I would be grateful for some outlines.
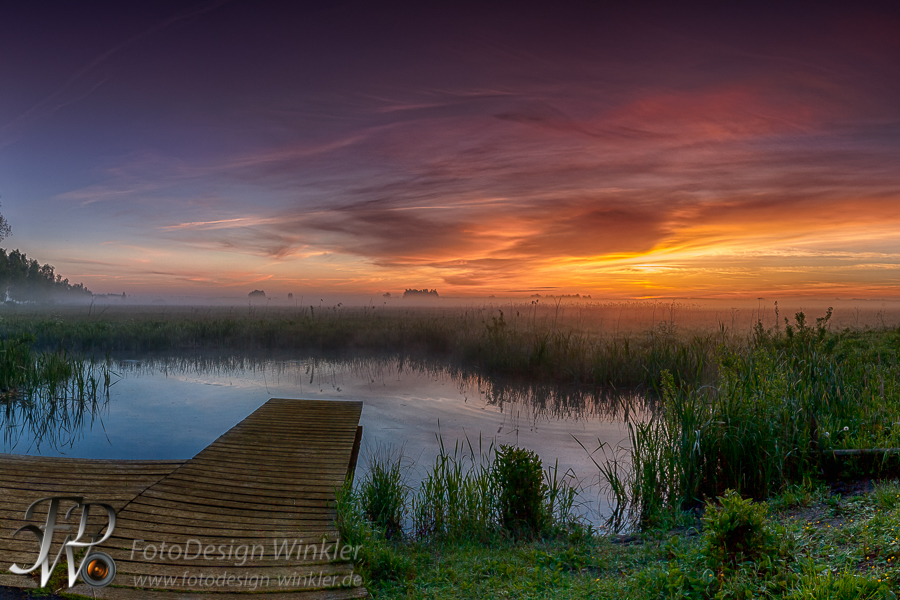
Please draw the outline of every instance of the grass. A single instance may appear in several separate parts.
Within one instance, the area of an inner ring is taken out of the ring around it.
[[[350,481],[337,493],[336,520],[342,539],[348,543],[361,545],[359,566],[373,584],[388,589],[405,589],[416,582],[423,563],[432,564],[428,554],[433,550],[465,548],[478,555],[484,550],[563,536],[588,538],[593,534],[573,517],[573,505],[577,491],[570,476],[560,475],[555,465],[545,470],[535,454],[522,448],[474,445],[468,440],[448,448],[438,436],[440,450],[434,464],[429,468],[418,489],[410,489],[405,482],[405,471],[411,467],[400,452],[379,449],[372,453],[366,474],[357,482]],[[515,574],[515,566],[492,559],[478,567],[508,574]],[[455,577],[451,585],[473,593],[478,589]]]
[[[452,540],[471,539],[489,541],[498,536],[533,537],[574,525],[573,507],[578,490],[571,474],[559,475],[556,465],[545,470],[535,452],[512,446],[476,445],[467,439],[450,447],[445,446],[441,436],[437,436],[439,451],[434,463],[429,467],[417,490],[410,488],[406,482],[406,474],[412,466],[400,450],[379,448],[371,453],[365,473],[359,481],[350,481],[338,495],[338,521],[345,539],[358,539],[372,533],[384,539]]]
[[[287,352],[344,357],[358,355],[396,355],[415,362],[426,360],[494,377],[498,375],[535,383],[653,389],[665,370],[680,382],[698,384],[714,377],[715,352],[722,339],[708,332],[685,336],[669,324],[639,334],[602,330],[579,316],[560,317],[560,308],[531,303],[496,307],[458,307],[443,309],[360,308],[311,306],[292,309],[253,310],[216,309],[166,312],[135,309],[92,313],[79,309],[59,309],[55,314],[9,309],[0,320],[0,338],[7,339],[25,334],[33,336],[35,349],[65,348],[73,352],[123,355],[152,353],[217,352],[225,354],[264,352]]]
[[[64,351],[44,352],[32,350],[33,339],[26,335],[0,340],[0,420],[3,427],[3,439],[6,450],[15,450],[23,439],[39,450],[43,444],[57,449],[75,442],[86,424],[92,425],[106,404],[113,375],[107,361],[99,363],[74,356]]]
[[[704,506],[704,518],[685,528],[655,529],[623,538],[577,529],[558,529],[530,539],[499,535],[480,540],[468,536],[390,540],[371,529],[356,543],[364,543],[358,568],[374,598],[552,598],[561,600],[580,598],[680,599],[684,598],[895,599],[900,582],[900,484],[895,480],[878,483],[868,494],[833,495],[823,486],[794,486],[766,502],[757,503],[729,494]]]
[[[693,509],[731,489],[761,500],[783,491],[790,484],[835,477],[887,474],[900,470],[898,455],[837,461],[828,449],[900,447],[900,331],[829,333],[826,328],[829,314],[809,328],[802,313],[795,316],[795,324],[782,329],[757,329],[746,347],[721,348],[719,352],[718,380],[713,384],[701,386],[679,385],[674,378],[663,374],[661,409],[647,422],[630,424],[630,446],[597,462],[609,493],[618,506],[611,524],[644,528],[655,527],[672,520],[679,511]]]
[[[900,487],[895,480],[877,485],[871,493],[846,498],[826,492],[822,480],[890,475],[900,470],[894,454],[876,460],[835,460],[827,451],[835,448],[900,447],[900,330],[830,332],[828,312],[811,327],[802,313],[784,327],[756,328],[745,344],[720,344],[715,352],[716,378],[710,382],[680,380],[663,370],[658,385],[660,406],[651,419],[630,424],[630,445],[607,452],[596,464],[619,508],[600,534],[554,513],[553,525],[524,538],[505,522],[498,499],[503,497],[491,475],[498,461],[465,445],[444,450],[411,501],[417,514],[429,517],[403,536],[390,538],[370,520],[358,520],[367,548],[360,565],[376,598],[506,598],[895,598],[900,585]],[[624,528],[632,533],[621,539],[611,533]],[[532,484],[516,483],[516,491],[535,489]],[[545,507],[551,494],[539,495]],[[495,336],[500,320],[490,325]]]

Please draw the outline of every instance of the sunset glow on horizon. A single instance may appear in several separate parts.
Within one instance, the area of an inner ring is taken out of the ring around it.
[[[261,286],[270,294],[378,294],[425,287],[449,296],[589,294],[596,298],[714,297],[900,297],[900,12],[890,4],[700,9],[485,8],[475,4],[443,8],[347,2],[313,10],[294,3],[233,2],[58,4],[51,10],[23,6],[0,9],[0,209],[14,232],[0,246],[19,249],[98,293],[243,296]]]

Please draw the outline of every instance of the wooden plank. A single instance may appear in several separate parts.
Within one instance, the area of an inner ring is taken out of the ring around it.
[[[209,464],[220,464],[224,466],[238,467],[247,465],[256,468],[266,468],[270,469],[288,467],[293,468],[298,463],[302,465],[314,462],[318,464],[340,464],[345,462],[342,449],[332,450],[333,454],[323,457],[323,449],[308,450],[301,452],[281,453],[278,458],[268,457],[262,452],[249,452],[245,450],[225,450],[217,448],[214,453],[210,452],[195,458],[191,463],[191,468]]]
[[[342,485],[347,466],[345,464],[342,468],[334,471],[328,470],[321,472],[311,472],[298,468],[292,473],[287,473],[282,476],[256,475],[257,471],[253,469],[240,470],[224,469],[215,467],[200,469],[189,469],[181,470],[173,477],[165,478],[173,482],[194,477],[203,480],[227,484],[233,481],[242,483],[249,486],[271,484],[277,488],[302,489],[311,486],[326,485],[333,485],[336,480],[339,486]],[[293,484],[298,481],[302,481],[302,484]]]
[[[203,558],[202,554],[190,561],[194,567],[221,567],[225,565],[245,565],[250,562],[249,553],[241,560],[234,555],[227,557],[228,548],[224,547],[221,555],[216,545],[216,549],[208,553],[209,559]],[[307,568],[312,565],[327,564],[332,562],[322,557],[321,551],[311,550],[307,553],[307,558],[303,560],[303,553],[306,548],[306,543],[298,543],[290,557],[290,565],[298,567]],[[283,553],[276,559],[273,551],[271,542],[267,542],[263,553],[255,552],[251,564],[263,566],[284,566],[289,562]],[[132,560],[136,558],[141,558],[144,546],[138,545],[134,551],[129,547],[117,549],[113,548],[106,551],[116,562]],[[169,559],[168,554],[169,546],[167,545],[162,556],[157,556],[153,559],[162,564],[181,564],[177,559]],[[197,546],[193,544],[189,547],[192,558],[197,552]],[[154,541],[155,550],[160,548],[159,541]],[[184,550],[185,546],[182,542],[180,549]],[[295,556],[299,550],[300,560]],[[291,550],[291,544],[288,544],[287,550]],[[248,548],[252,548],[252,544],[248,544]],[[315,545],[309,541],[310,546]]]
[[[337,542],[333,508],[335,489],[344,483],[352,458],[358,456],[360,403],[271,399],[188,461],[158,461],[154,463],[30,457],[0,457],[0,528],[5,531],[21,521],[30,499],[62,492],[108,501],[119,509],[113,537],[102,546],[117,562],[117,578],[113,585],[96,591],[82,586],[95,597],[120,598],[239,598],[232,587],[212,588],[201,583],[171,581],[199,568],[209,575],[252,576],[288,579],[304,568],[321,574],[318,580],[296,580],[279,586],[240,591],[266,592],[265,599],[307,598],[313,600],[367,597],[365,588],[355,584],[346,589],[315,589],[340,587],[339,578],[353,573],[352,564],[293,556],[290,563],[272,556],[275,546],[286,540],[306,540],[305,544]],[[191,539],[214,545],[262,544],[270,555],[240,567],[215,560],[191,560],[176,554],[154,562],[130,553],[136,539],[145,544],[185,544]],[[0,557],[34,553],[34,540],[0,539]],[[169,577],[148,585],[131,580],[131,585],[146,588],[169,588],[170,592],[128,589],[128,579],[136,577]],[[91,518],[91,527],[103,528],[105,521],[99,516]]]
[[[349,460],[349,454],[338,464],[326,462],[320,465],[309,459],[280,465],[261,463],[255,468],[250,465],[233,465],[232,463],[216,461],[211,463],[206,462],[215,455],[205,457],[205,461],[180,470],[175,476],[181,478],[192,476],[211,476],[226,481],[228,477],[233,476],[242,478],[249,474],[254,474],[260,478],[270,478],[274,484],[286,481],[295,481],[306,478],[322,479],[335,476],[343,472]]]
[[[361,443],[363,433],[363,429],[362,425],[358,425],[356,431],[352,449],[349,464],[346,475],[346,479],[351,479],[355,474]]]
[[[185,543],[187,539],[202,537],[232,539],[244,538],[275,539],[285,538],[290,533],[287,528],[262,529],[251,526],[242,526],[220,521],[214,527],[212,523],[195,523],[191,525],[172,524],[129,519],[121,524],[117,523],[114,531],[117,536],[129,538],[146,539],[139,536],[157,535],[162,539],[178,539]],[[333,520],[320,515],[314,515],[305,523],[298,527],[294,531],[312,532],[316,533],[328,531],[333,528]]]
[[[211,461],[233,462],[243,464],[260,464],[259,452],[248,452],[246,448],[232,448],[216,447],[209,450],[215,450],[215,459],[211,451],[191,460],[193,466]],[[276,465],[291,466],[298,462],[313,461],[322,459],[322,449],[318,448],[307,447],[290,451],[282,451],[276,456],[267,457],[265,461],[266,465]],[[343,450],[339,448],[334,452],[338,453]],[[330,459],[337,461],[338,457]]]
[[[113,459],[90,459],[66,457],[53,457],[0,453],[0,462],[5,463],[43,463],[48,464],[52,463],[65,464],[82,464],[90,466],[104,465],[115,468],[118,467],[148,467],[154,465],[179,465],[185,463],[185,460],[151,460]]]
[[[199,497],[204,497],[238,499],[263,496],[267,498],[274,504],[280,504],[293,506],[313,504],[317,505],[327,502],[333,495],[333,488],[314,489],[285,489],[281,487],[271,486],[266,487],[234,484],[217,486],[215,484],[199,481],[190,486],[191,495]],[[174,481],[168,480],[163,484],[158,485],[153,489],[175,493],[185,489],[184,481],[180,480]]]
[[[251,511],[222,507],[209,507],[184,503],[179,500],[170,500],[159,498],[151,498],[141,495],[134,500],[129,506],[129,512],[133,505],[139,502],[143,512],[149,507],[157,508],[156,514],[172,514],[176,516],[187,513],[189,514],[196,513],[200,519],[200,513],[221,518],[246,517],[273,519],[281,518],[286,519],[298,519],[298,511],[285,510]]]
[[[185,494],[175,494],[149,489],[140,494],[141,498],[149,497],[159,499],[167,499],[187,505],[194,509],[201,507],[220,509],[233,509],[245,512],[300,512],[298,511],[285,511],[286,505],[278,505],[273,509],[273,505],[262,497],[255,502],[226,500],[211,498],[189,496]],[[126,505],[124,511],[129,510]]]
[[[270,511],[264,514],[246,513],[246,511],[237,510],[225,511],[219,508],[215,508],[210,512],[202,511],[203,507],[185,506],[177,502],[159,501],[155,504],[151,503],[144,498],[140,498],[129,505],[129,511],[145,514],[141,518],[153,522],[165,519],[177,519],[181,518],[200,522],[206,520],[221,520],[226,517],[229,522],[253,523],[260,524],[275,523],[287,526],[294,524],[301,525],[303,521],[296,511]]]

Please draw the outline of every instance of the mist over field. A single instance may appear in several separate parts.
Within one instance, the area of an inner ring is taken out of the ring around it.
[[[535,314],[567,327],[587,328],[608,333],[634,333],[663,326],[673,326],[685,332],[716,329],[722,326],[737,334],[748,334],[758,320],[767,328],[784,325],[784,319],[794,323],[796,313],[803,312],[810,321],[823,316],[829,308],[834,308],[829,327],[833,330],[896,327],[900,322],[900,299],[822,299],[818,298],[734,299],[681,298],[642,300],[614,300],[558,298],[548,295],[537,297],[441,297],[437,299],[403,298],[401,292],[388,298],[380,296],[322,294],[260,297],[145,294],[122,297],[115,294],[94,297],[94,305],[107,307],[109,314],[161,310],[174,315],[183,312],[202,313],[205,307],[220,315],[222,310],[259,316],[270,310],[274,314],[288,314],[312,307],[316,309],[355,311],[373,309],[393,313],[411,311],[425,315],[430,311],[445,313],[472,310],[495,315],[503,310],[508,320],[516,314]],[[59,306],[89,306],[91,297],[74,301],[60,301]],[[779,317],[776,323],[776,301]]]

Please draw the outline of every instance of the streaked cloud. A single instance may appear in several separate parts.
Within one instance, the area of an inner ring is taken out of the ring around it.
[[[895,59],[897,15],[860,8],[845,14],[786,14],[778,22],[728,11],[715,15],[679,13],[651,18],[626,12],[616,21],[590,21],[590,15],[530,9],[507,21],[486,8],[481,20],[449,14],[442,22],[422,7],[398,18],[390,38],[367,41],[374,28],[327,10],[310,13],[325,33],[287,34],[271,8],[250,15],[243,6],[217,5],[164,26],[190,28],[159,47],[160,55],[127,56],[137,65],[97,93],[77,104],[81,110],[137,105],[142,112],[119,115],[126,124],[98,135],[91,168],[63,178],[47,202],[104,233],[94,246],[78,245],[72,253],[103,264],[112,238],[158,251],[144,254],[135,249],[105,266],[137,285],[237,287],[252,282],[369,293],[397,287],[438,287],[446,293],[480,294],[541,288],[618,296],[757,294],[759,290],[816,294],[851,289],[888,294],[897,280],[900,213],[900,67]],[[254,46],[217,46],[232,59],[207,68],[189,53],[244,27],[243,19],[273,38],[254,38]],[[361,9],[352,19],[387,18]],[[123,58],[133,42],[112,51]],[[539,21],[541,36],[528,34]]]

